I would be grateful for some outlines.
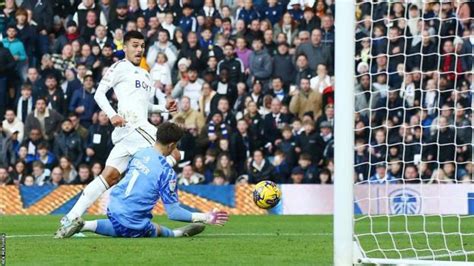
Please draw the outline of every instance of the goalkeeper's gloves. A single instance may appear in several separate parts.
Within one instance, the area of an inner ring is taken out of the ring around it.
[[[207,213],[193,213],[192,216],[192,222],[201,222],[206,224],[222,226],[229,220],[229,216],[227,212],[218,210],[219,209],[213,209],[213,210]]]

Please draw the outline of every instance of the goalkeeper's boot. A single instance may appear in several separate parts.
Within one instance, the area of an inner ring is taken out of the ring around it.
[[[83,228],[84,224],[84,220],[80,217],[78,217],[70,221],[67,217],[63,217],[61,220],[61,226],[56,232],[54,238],[60,239],[67,238],[68,238],[79,232]]]
[[[174,231],[181,231],[183,236],[186,237],[191,237],[200,233],[204,231],[205,227],[205,225],[200,223],[192,223],[187,225],[173,230]]]

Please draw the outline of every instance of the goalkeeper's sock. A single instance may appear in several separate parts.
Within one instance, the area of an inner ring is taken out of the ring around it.
[[[81,232],[83,231],[90,232],[95,232],[97,228],[98,223],[97,220],[92,220],[94,221],[85,221],[84,224],[83,229],[82,227]]]
[[[175,235],[175,231],[168,228],[164,226],[160,225],[159,228],[159,235],[157,236],[162,237],[179,237]]]
[[[96,178],[89,184],[86,187],[83,191],[79,199],[71,210],[66,216],[71,222],[75,218],[82,216],[87,209],[106,191],[109,187],[105,179],[100,175]]]

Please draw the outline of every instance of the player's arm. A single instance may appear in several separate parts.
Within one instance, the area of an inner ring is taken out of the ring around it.
[[[168,171],[164,171],[162,180],[165,180],[164,184],[161,187],[161,194],[163,203],[167,214],[169,219],[172,220],[186,222],[191,222],[195,223],[199,222],[207,224],[224,225],[228,220],[228,216],[227,212],[221,211],[215,209],[207,213],[191,212],[185,209],[180,206],[178,198],[177,179],[176,174],[174,170],[168,167]]]
[[[153,97],[151,97],[148,107],[148,111],[151,112],[156,112],[160,113],[173,112],[177,110],[177,105],[175,101],[173,100],[167,100],[165,94],[160,91],[162,90],[156,89],[155,90],[155,94],[152,96],[155,96],[160,104],[157,105],[152,103],[152,101]]]
[[[110,104],[105,94],[112,88],[115,83],[115,76],[112,68],[109,68],[105,75],[101,80],[97,89],[95,93],[94,98],[99,107],[105,112],[111,121],[114,126],[121,126],[125,124],[125,120],[119,116]]]

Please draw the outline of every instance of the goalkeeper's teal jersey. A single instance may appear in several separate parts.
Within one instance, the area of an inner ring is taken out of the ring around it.
[[[127,174],[112,190],[108,207],[108,214],[125,226],[132,229],[143,229],[150,221],[152,217],[151,212],[158,200],[161,198],[164,204],[170,204],[178,202],[176,173],[166,161],[166,158],[153,147],[149,147],[138,151],[132,158],[129,164]]]

